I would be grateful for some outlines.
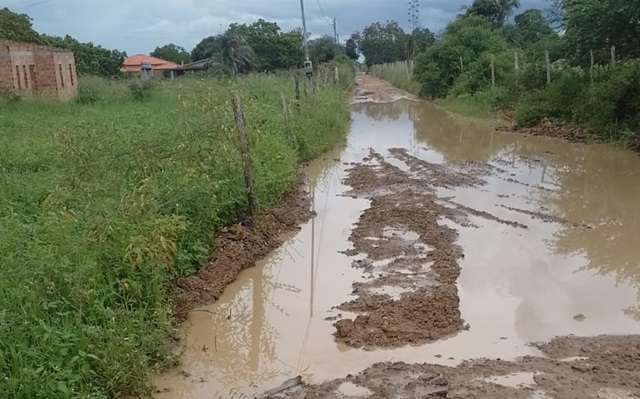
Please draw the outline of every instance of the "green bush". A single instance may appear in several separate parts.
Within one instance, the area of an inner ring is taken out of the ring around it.
[[[128,87],[131,93],[132,97],[135,101],[144,102],[150,100],[153,94],[155,87],[155,81],[148,79],[142,79],[140,80],[134,80],[129,83]]]
[[[235,79],[232,87],[214,80],[178,79],[159,83],[143,106],[129,94],[126,82],[95,82],[95,106],[48,101],[15,103],[0,107],[0,230],[0,391],[5,398],[109,398],[146,394],[147,367],[162,367],[173,360],[164,343],[172,324],[166,291],[176,276],[192,273],[207,257],[211,235],[246,210],[246,194],[232,112],[228,101],[230,88],[239,91],[250,135],[258,199],[262,207],[272,206],[295,177],[298,162],[313,158],[343,139],[349,120],[343,89],[330,85],[318,92],[313,103],[303,101],[300,114],[290,113],[293,138],[286,134],[281,107],[281,93],[293,99],[293,78],[258,75]]]
[[[447,97],[455,86],[458,94],[464,91],[471,93],[481,90],[490,83],[490,62],[491,54],[496,55],[496,80],[501,76],[506,76],[507,70],[512,69],[511,61],[507,61],[508,46],[503,36],[484,18],[476,16],[463,16],[448,25],[442,38],[417,57],[414,71],[416,80],[422,84],[421,91],[424,96],[431,98]],[[462,58],[464,70],[460,69],[460,58]]]
[[[640,132],[640,61],[634,60],[619,64],[598,79],[593,88],[586,89],[585,100],[576,105],[576,120],[587,125],[596,130],[607,130],[614,127],[629,131]]]
[[[515,120],[518,126],[523,127],[532,127],[539,123],[542,119],[551,115],[553,113],[549,109],[548,104],[546,101],[546,92],[543,90],[539,90],[531,93],[523,97],[517,104],[515,108]]]
[[[14,91],[8,90],[0,89],[0,102],[12,103],[21,101],[22,97],[20,94]]]

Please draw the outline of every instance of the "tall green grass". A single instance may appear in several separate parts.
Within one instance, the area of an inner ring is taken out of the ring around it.
[[[395,63],[379,65],[374,65],[369,69],[369,73],[372,75],[387,81],[399,88],[416,95],[420,94],[420,89],[421,87],[419,83],[413,80],[411,75],[407,70],[407,65],[403,62],[397,62]]]
[[[467,116],[482,118],[489,118],[495,116],[495,111],[494,104],[497,100],[495,94],[489,91],[476,93],[475,95],[453,96],[443,99],[439,99],[434,102],[453,112]],[[417,95],[420,95],[420,83],[415,81],[407,72],[406,65],[403,61],[394,63],[372,66],[369,70],[370,74],[387,81],[397,87]]]
[[[171,313],[166,292],[173,279],[191,273],[207,259],[211,234],[241,214],[246,206],[244,181],[228,93],[231,88],[239,91],[249,129],[258,198],[264,208],[276,203],[284,189],[293,181],[298,163],[313,158],[342,140],[349,122],[344,89],[353,79],[352,70],[347,69],[340,86],[329,86],[318,91],[314,103],[302,101],[301,112],[289,115],[293,137],[285,132],[280,93],[293,100],[293,78],[257,75],[228,81],[181,79],[154,84],[139,94],[125,82],[81,81],[78,101],[67,104],[37,100],[5,103],[0,107],[0,396],[13,399],[62,398],[109,398],[145,394],[147,367],[162,367],[172,360],[164,344],[171,327]]]

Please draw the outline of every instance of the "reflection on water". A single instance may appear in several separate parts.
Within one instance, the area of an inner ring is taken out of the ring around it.
[[[300,373],[305,381],[319,381],[355,373],[377,361],[401,361],[452,364],[466,358],[489,357],[507,358],[537,353],[525,343],[565,334],[589,335],[638,332],[638,299],[640,291],[640,247],[633,238],[639,217],[636,201],[640,196],[640,159],[628,152],[604,145],[584,146],[549,139],[494,132],[488,123],[454,118],[430,105],[405,100],[389,104],[359,103],[353,106],[353,126],[345,148],[338,149],[311,165],[309,173],[317,217],[287,239],[284,246],[254,268],[243,272],[216,304],[191,313],[183,329],[186,345],[182,366],[154,379],[154,385],[171,390],[158,394],[158,398],[197,398],[228,397],[235,392],[249,395],[269,389]],[[441,190],[443,195],[454,196],[455,201],[528,226],[527,231],[483,220],[473,220],[481,229],[454,227],[460,231],[459,243],[465,251],[459,283],[462,314],[472,329],[443,340],[417,348],[371,351],[349,349],[334,343],[331,318],[340,316],[333,307],[351,298],[351,283],[363,278],[349,265],[352,260],[339,252],[351,248],[348,239],[351,227],[369,202],[338,195],[348,190],[342,183],[348,163],[362,161],[370,147],[385,155],[388,148],[405,147],[413,155],[435,162],[475,161],[495,165],[496,171],[480,189]],[[549,223],[512,210],[538,211],[565,219],[566,223]],[[573,318],[578,313],[586,316],[582,322]]]

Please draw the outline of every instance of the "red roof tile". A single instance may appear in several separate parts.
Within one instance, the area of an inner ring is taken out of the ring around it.
[[[172,62],[164,60],[154,57],[142,54],[137,54],[132,56],[125,59],[124,64],[122,71],[129,71],[131,72],[140,71],[141,63],[143,62],[147,62],[151,63],[152,69],[155,70],[167,70],[174,69],[178,67],[178,65]]]

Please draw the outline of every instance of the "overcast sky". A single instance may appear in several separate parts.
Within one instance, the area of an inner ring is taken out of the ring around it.
[[[277,22],[282,29],[287,30],[301,26],[299,0],[63,0],[0,0],[0,7],[7,7],[11,10],[29,14],[33,18],[35,29],[42,33],[61,36],[68,34],[82,41],[126,51],[128,55],[151,52],[157,46],[172,42],[184,47],[189,51],[204,37],[217,34],[233,22],[250,23],[259,18]],[[407,6],[408,0],[304,0],[307,19],[307,29],[315,36],[333,33],[330,19],[336,17],[340,39],[347,38],[350,33],[376,21],[396,20],[408,29]],[[437,32],[459,13],[462,6],[473,0],[420,0],[420,25]],[[521,10],[547,7],[547,0],[521,0]]]

